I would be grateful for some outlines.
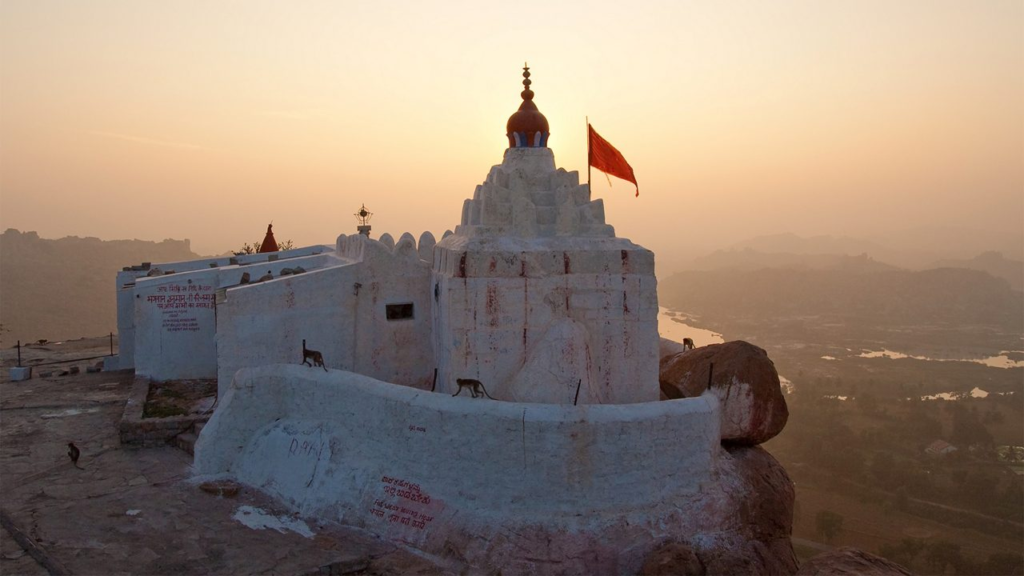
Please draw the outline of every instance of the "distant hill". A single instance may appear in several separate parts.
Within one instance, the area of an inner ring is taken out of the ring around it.
[[[734,250],[741,250],[750,249],[766,253],[817,254],[842,254],[846,255],[865,254],[874,254],[886,250],[879,244],[869,240],[844,236],[837,237],[825,235],[802,237],[792,233],[775,234],[759,236],[738,242],[729,247]]]
[[[876,260],[903,268],[919,270],[931,268],[936,261],[949,259],[964,260],[987,251],[1000,252],[1011,259],[1019,260],[1024,259],[1024,235],[1007,235],[992,231],[979,230],[963,227],[928,227],[891,233],[884,237],[874,238],[823,235],[807,237],[789,233],[756,236],[733,244],[727,248],[733,251],[749,249],[764,253],[779,253],[813,255],[831,254],[852,256],[865,254]]]
[[[984,271],[993,276],[1007,280],[1015,290],[1024,290],[1024,262],[1005,258],[1002,253],[990,251],[981,254],[972,259],[949,259],[937,261],[931,265],[935,268],[961,268]]]
[[[115,282],[116,274],[122,267],[143,262],[181,261],[200,257],[191,251],[189,240],[166,240],[159,242],[132,240],[103,241],[97,238],[65,237],[57,240],[40,238],[37,233],[7,229],[0,237],[0,322],[3,328],[2,338],[3,346],[10,347],[18,338],[24,342],[42,339],[57,340],[100,335],[116,330],[116,301]]]
[[[1024,313],[1024,298],[1004,281],[981,271],[947,268],[922,271],[887,270],[865,273],[842,270],[778,269],[763,268],[756,270],[687,271],[676,274],[659,283],[659,303],[702,316],[711,321],[744,318],[764,319],[825,316],[842,319],[850,325],[892,326],[917,324],[986,325],[1020,332]]]
[[[748,248],[743,249],[720,250],[693,260],[688,267],[695,270],[725,270],[750,271],[768,268],[828,270],[843,270],[853,272],[873,272],[898,269],[894,266],[877,261],[865,254],[850,256],[843,254],[820,254],[768,253]]]

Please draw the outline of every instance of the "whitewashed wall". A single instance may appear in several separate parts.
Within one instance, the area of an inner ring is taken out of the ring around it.
[[[307,271],[345,263],[332,252],[315,255],[305,255],[285,260],[269,261],[261,261],[224,266],[217,268],[218,273],[218,283],[221,288],[236,286],[240,281],[244,273],[248,273],[250,277],[250,283],[256,282],[268,272],[276,278],[280,277],[283,269],[300,267]]]
[[[706,529],[730,521],[708,513],[727,499],[715,492],[713,478],[720,452],[718,402],[713,396],[629,405],[582,406],[519,404],[457,397],[396,386],[352,373],[312,371],[298,366],[276,365],[240,371],[196,444],[195,469],[201,475],[227,474],[280,498],[302,514],[361,527],[432,553],[441,553],[451,541],[464,554],[501,554],[531,538],[547,542],[546,546],[518,555],[539,558],[558,556],[568,563],[574,545],[605,546],[619,557],[628,556],[628,546],[650,543],[651,533]],[[699,504],[711,508],[680,522],[678,514]]]
[[[658,362],[657,301],[652,252],[621,239],[562,239],[519,241],[517,246],[479,247],[477,239],[465,239],[455,234],[435,247],[434,278],[440,296],[434,306],[434,326],[440,389],[453,392],[456,378],[479,378],[496,399],[520,402],[573,403],[578,385],[580,404],[607,404],[656,401],[659,396],[657,373]]]
[[[110,361],[112,366],[116,365],[118,369],[134,368],[135,332],[135,277],[127,278],[128,274],[123,272],[117,275],[116,282],[117,327],[118,333],[118,352],[116,360]]]
[[[177,274],[223,267],[243,267],[248,264],[271,263],[271,257],[279,261],[332,252],[334,247],[325,245],[315,245],[274,253],[255,254],[237,257],[221,257],[200,259],[188,261],[153,263],[149,269],[143,269],[139,265],[117,272],[115,283],[117,302],[117,318],[119,341],[118,359],[116,363],[119,369],[134,368],[135,346],[135,282],[146,277],[154,268],[164,274],[172,271]],[[241,276],[242,269],[232,281],[230,272],[219,281],[221,286],[236,283]],[[305,264],[294,262],[290,264],[275,265],[277,269]],[[260,277],[261,273],[251,279],[255,280]],[[240,264],[232,264],[232,260]]]
[[[394,248],[359,235],[339,238],[336,265],[324,269],[253,285],[230,288],[218,309],[218,384],[222,394],[239,368],[277,363],[302,363],[301,344],[304,337],[309,349],[321,351],[328,367],[354,371],[396,384],[424,388],[431,387],[434,368],[430,330],[430,264],[419,259],[415,240],[405,235]],[[413,303],[414,317],[406,320],[387,320],[386,305]]]
[[[217,351],[214,341],[216,330],[215,300],[219,271],[214,268],[203,271],[138,279],[134,288],[135,362],[136,373],[157,380],[212,378],[216,376]]]
[[[361,263],[349,263],[258,284],[231,288],[218,306],[217,349],[218,353],[217,372],[219,394],[223,396],[235,372],[242,368],[277,363],[298,364],[302,362],[302,340],[306,339],[308,348],[322,352],[327,367],[351,369],[356,326],[353,320],[357,301],[351,286],[358,280]]]
[[[420,259],[416,241],[408,234],[404,234],[392,250],[383,244],[360,235],[351,236],[343,245],[344,253],[363,262],[363,268],[358,309],[355,321],[358,325],[353,371],[388,382],[427,389],[432,385],[434,369],[430,309],[431,303],[430,264]],[[413,319],[388,320],[386,316],[387,304],[413,304]]]

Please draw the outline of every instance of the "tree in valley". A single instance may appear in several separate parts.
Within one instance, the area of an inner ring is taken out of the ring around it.
[[[239,249],[232,252],[237,256],[246,255],[259,253],[259,251],[262,245],[261,241],[257,241],[252,244],[246,243]],[[290,239],[278,243],[279,251],[289,250],[294,248],[294,242]]]

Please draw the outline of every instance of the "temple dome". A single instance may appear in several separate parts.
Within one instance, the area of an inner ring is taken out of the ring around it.
[[[546,147],[549,135],[549,127],[547,119],[539,110],[533,101],[534,93],[530,88],[531,83],[529,68],[524,65],[523,80],[524,89],[521,94],[523,101],[518,110],[509,117],[507,124],[507,134],[510,148],[525,147]]]

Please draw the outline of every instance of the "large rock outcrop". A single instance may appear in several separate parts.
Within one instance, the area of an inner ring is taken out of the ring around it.
[[[698,397],[708,389],[710,375],[711,379],[710,389],[720,400],[722,408],[722,442],[744,445],[756,445],[764,442],[781,432],[788,418],[788,409],[781,389],[779,377],[773,363],[764,350],[744,341],[734,341],[721,344],[714,344],[664,357],[660,361],[660,385],[663,396],[667,399]]]
[[[818,555],[803,563],[796,576],[910,576],[911,572],[899,565],[878,556],[873,555],[852,547],[842,547]]]
[[[659,361],[668,357],[673,356],[679,353],[686,351],[686,349],[683,344],[660,336],[659,343]]]
[[[645,559],[639,574],[643,576],[706,576],[706,569],[691,547],[681,542],[671,542],[656,549]]]
[[[692,576],[702,575],[771,574],[793,574],[798,566],[791,542],[794,497],[794,487],[784,468],[763,448],[756,446],[726,446],[720,458],[719,488],[731,496],[718,504],[701,509],[699,513],[720,515],[712,524],[716,527],[691,540],[673,540],[654,548],[645,558],[639,574],[650,575],[668,574]]]

